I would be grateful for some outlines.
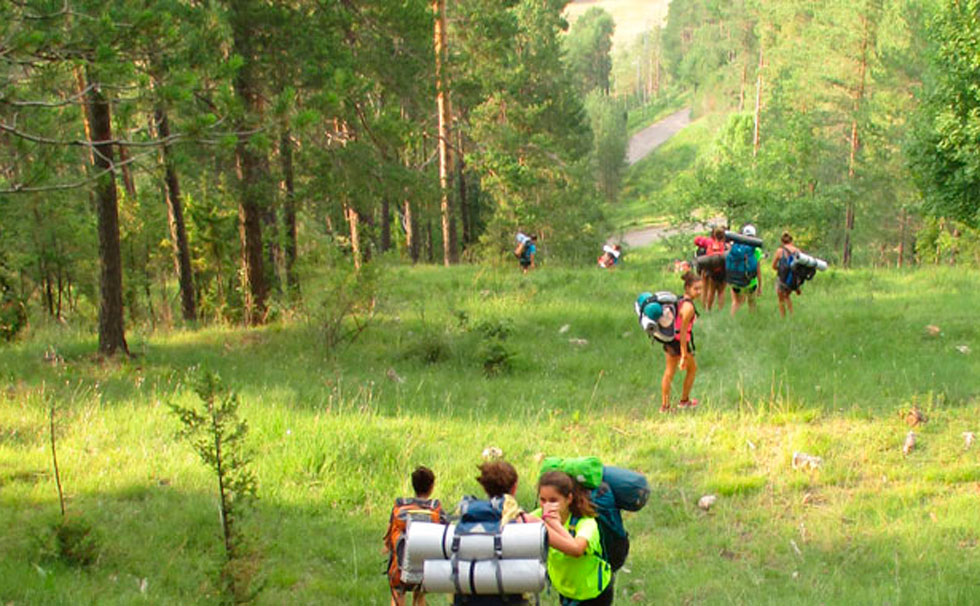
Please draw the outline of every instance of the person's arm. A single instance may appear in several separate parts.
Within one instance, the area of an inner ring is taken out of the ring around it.
[[[774,255],[772,266],[772,269],[778,271],[778,267],[779,261],[783,253],[783,249],[781,246]]]
[[[556,510],[543,513],[543,519],[548,531],[548,541],[550,546],[564,553],[573,557],[580,557],[585,554],[588,546],[588,542],[587,538],[579,536],[573,537],[563,525]]]
[[[679,368],[684,369],[688,355],[689,355],[688,344],[690,334],[689,330],[691,327],[695,315],[694,304],[692,302],[680,311],[682,320],[680,332],[678,339],[680,347],[681,358]]]

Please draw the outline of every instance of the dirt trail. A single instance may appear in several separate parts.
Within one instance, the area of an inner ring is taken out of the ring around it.
[[[629,165],[633,165],[657,148],[690,123],[690,108],[685,108],[661,120],[639,132],[630,139],[627,154],[627,161]]]
[[[685,108],[640,131],[630,139],[627,156],[628,164],[633,165],[664,143],[690,123],[690,108]],[[724,223],[724,217],[715,217],[706,221],[680,225],[659,224],[635,228],[609,238],[607,243],[611,244],[620,243],[632,248],[642,247],[671,236],[682,234],[707,232],[712,225]]]

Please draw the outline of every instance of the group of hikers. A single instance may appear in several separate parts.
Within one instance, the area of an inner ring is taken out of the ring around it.
[[[685,371],[681,395],[676,409],[695,408],[699,401],[690,397],[697,370],[693,328],[698,316],[694,301],[701,301],[707,310],[724,308],[725,290],[731,285],[732,298],[731,315],[746,303],[752,311],[762,288],[762,240],[758,238],[754,225],[746,224],[738,233],[726,231],[724,227],[714,227],[709,238],[695,237],[695,244],[698,248],[693,264],[685,262],[678,265],[682,271],[683,293],[679,298],[671,292],[643,293],[638,297],[635,308],[641,324],[653,340],[661,343],[665,354],[665,369],[662,377],[660,412],[672,412],[671,393],[673,380],[678,370]],[[826,262],[806,255],[794,244],[790,232],[782,232],[780,245],[773,257],[772,268],[776,273],[776,289],[780,314],[793,313],[792,293],[799,294],[802,283],[812,278],[817,269],[826,269]]]
[[[467,510],[489,510],[499,559],[501,530],[510,524],[542,523],[546,531],[547,552],[546,561],[547,576],[562,606],[607,606],[612,604],[614,572],[611,555],[603,549],[596,507],[581,475],[577,479],[564,470],[543,466],[537,482],[537,508],[527,512],[516,500],[518,473],[512,464],[502,460],[491,460],[479,465],[479,475],[476,479],[486,493],[484,501],[467,496],[460,503],[455,532],[448,524],[449,517],[438,500],[432,498],[435,476],[428,467],[420,466],[411,475],[414,497],[397,499],[390,518],[389,528],[384,540],[389,557],[388,573],[392,606],[404,606],[407,592],[413,592],[413,606],[425,606],[426,600],[422,582],[405,582],[402,574],[405,564],[407,518],[446,524],[446,531],[459,533],[467,518]],[[453,606],[527,606],[531,603],[524,593],[506,593],[501,583],[501,591],[482,595],[461,591],[453,594]],[[618,471],[642,478],[641,508],[649,492],[645,478],[635,472]],[[595,460],[601,475],[604,468]],[[485,523],[489,516],[484,515],[481,519]],[[416,517],[407,514],[411,509]]]

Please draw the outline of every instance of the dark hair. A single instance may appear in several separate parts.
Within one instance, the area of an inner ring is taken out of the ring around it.
[[[725,235],[725,231],[724,227],[720,226],[716,226],[711,232],[712,238],[716,240],[720,240],[724,239]]]
[[[588,490],[582,486],[566,473],[558,470],[545,472],[538,480],[538,493],[543,486],[550,486],[554,488],[564,497],[571,497],[569,508],[572,515],[579,518],[596,516],[596,512],[591,502]]]
[[[435,476],[431,469],[424,466],[418,466],[411,474],[412,485],[416,495],[423,495],[431,493],[435,480]]]
[[[681,277],[684,283],[684,287],[685,289],[689,288],[692,284],[701,280],[700,276],[692,271],[688,270]]]
[[[477,466],[481,473],[476,479],[481,485],[489,497],[499,497],[510,492],[518,481],[518,475],[514,467],[509,463],[505,461],[490,461]]]
[[[793,241],[793,237],[791,235],[788,231],[784,231],[781,236],[781,242],[784,244],[788,244],[792,242]]]

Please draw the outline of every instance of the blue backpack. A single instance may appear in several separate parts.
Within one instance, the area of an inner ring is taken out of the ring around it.
[[[617,467],[603,466],[603,479],[599,486],[593,489],[589,497],[596,510],[596,518],[600,534],[600,542],[602,549],[602,558],[609,563],[613,572],[618,571],[626,561],[630,547],[629,535],[623,523],[621,510],[638,511],[644,507],[649,497],[650,491],[646,478],[640,473]],[[578,521],[574,517],[570,522],[570,526],[574,528]]]
[[[746,287],[752,280],[756,278],[758,270],[758,261],[755,254],[756,248],[739,242],[734,242],[727,255],[725,264],[726,272],[726,281],[730,284],[736,287]]]

